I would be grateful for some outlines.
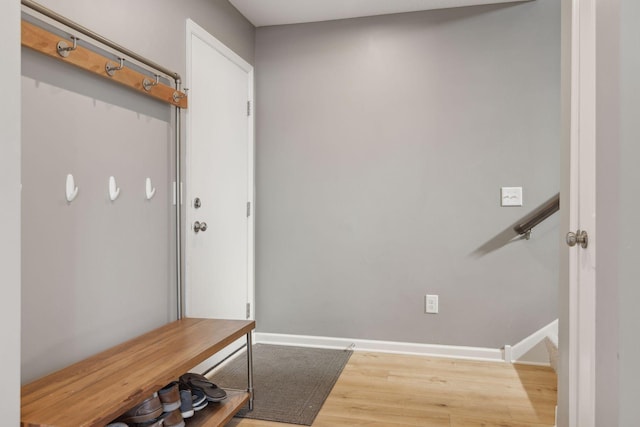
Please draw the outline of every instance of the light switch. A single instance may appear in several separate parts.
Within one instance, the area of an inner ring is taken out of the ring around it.
[[[501,187],[501,206],[523,206],[523,202],[522,187]]]

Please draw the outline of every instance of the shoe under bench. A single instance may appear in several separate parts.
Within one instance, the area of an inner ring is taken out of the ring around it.
[[[251,333],[255,327],[255,321],[188,318],[183,318],[114,347],[25,385],[21,389],[21,427],[49,426],[64,427],[104,426],[129,409],[137,405],[158,390],[243,336],[247,339],[247,357],[248,385],[247,390],[227,390],[228,396],[223,402],[209,405],[187,421],[187,427],[204,427],[223,426],[246,404],[252,405],[253,386],[252,381]]]

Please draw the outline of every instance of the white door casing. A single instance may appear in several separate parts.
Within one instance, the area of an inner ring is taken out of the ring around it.
[[[595,0],[563,0],[562,8],[563,56],[563,100],[564,104],[563,125],[565,132],[563,140],[569,146],[565,151],[565,174],[562,191],[562,233],[584,230],[588,233],[588,247],[583,249],[579,244],[571,248],[562,242],[563,260],[566,265],[562,268],[560,304],[560,356],[558,402],[559,406],[558,427],[595,427],[595,274],[596,258],[595,199],[596,185],[595,152],[596,134],[596,75]]]
[[[187,80],[185,86],[189,88],[189,107],[187,111],[186,177],[185,266],[185,312],[187,317],[238,319],[254,318],[254,179],[253,112],[248,115],[248,102],[253,104],[253,67],[191,20],[187,20]],[[206,231],[194,232],[193,226],[196,221],[207,223]],[[201,207],[196,209],[193,202],[196,197],[201,199]],[[248,202],[251,206],[250,216],[247,207]],[[251,308],[247,314],[247,302]]]

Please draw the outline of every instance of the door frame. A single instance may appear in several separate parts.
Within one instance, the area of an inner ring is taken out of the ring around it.
[[[255,188],[254,135],[255,121],[254,84],[254,71],[253,66],[191,19],[186,19],[186,76],[185,87],[188,88],[192,77],[192,37],[196,37],[213,48],[247,73],[249,82],[248,89],[248,94],[251,110],[248,120],[247,137],[248,174],[247,181],[247,189],[248,201],[251,205],[251,211],[247,223],[247,269],[247,301],[250,305],[249,318],[255,320]],[[190,202],[193,198],[190,183],[192,179],[190,166],[192,153],[191,142],[192,116],[188,108],[186,109],[185,150],[186,203],[185,208],[186,214],[183,226],[184,235],[185,289],[189,287],[189,247],[187,241],[194,218],[194,213]]]
[[[562,0],[562,44],[563,150],[565,167],[562,190],[564,210],[562,216],[560,298],[560,363],[558,375],[558,427],[595,427],[595,367],[596,357],[595,290],[596,240],[595,217],[596,180],[595,172],[596,150],[596,0]],[[564,243],[564,233],[578,229],[587,230],[589,234],[589,246],[585,250],[578,246],[571,248]]]

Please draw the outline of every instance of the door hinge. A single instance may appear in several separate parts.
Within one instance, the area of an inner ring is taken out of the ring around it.
[[[246,303],[246,319],[250,319],[251,315],[251,305],[248,301],[248,303]]]
[[[247,101],[247,116],[250,116],[251,114],[251,101],[249,101],[251,100]]]
[[[249,217],[250,217],[251,213],[251,202],[247,202],[246,216]]]

